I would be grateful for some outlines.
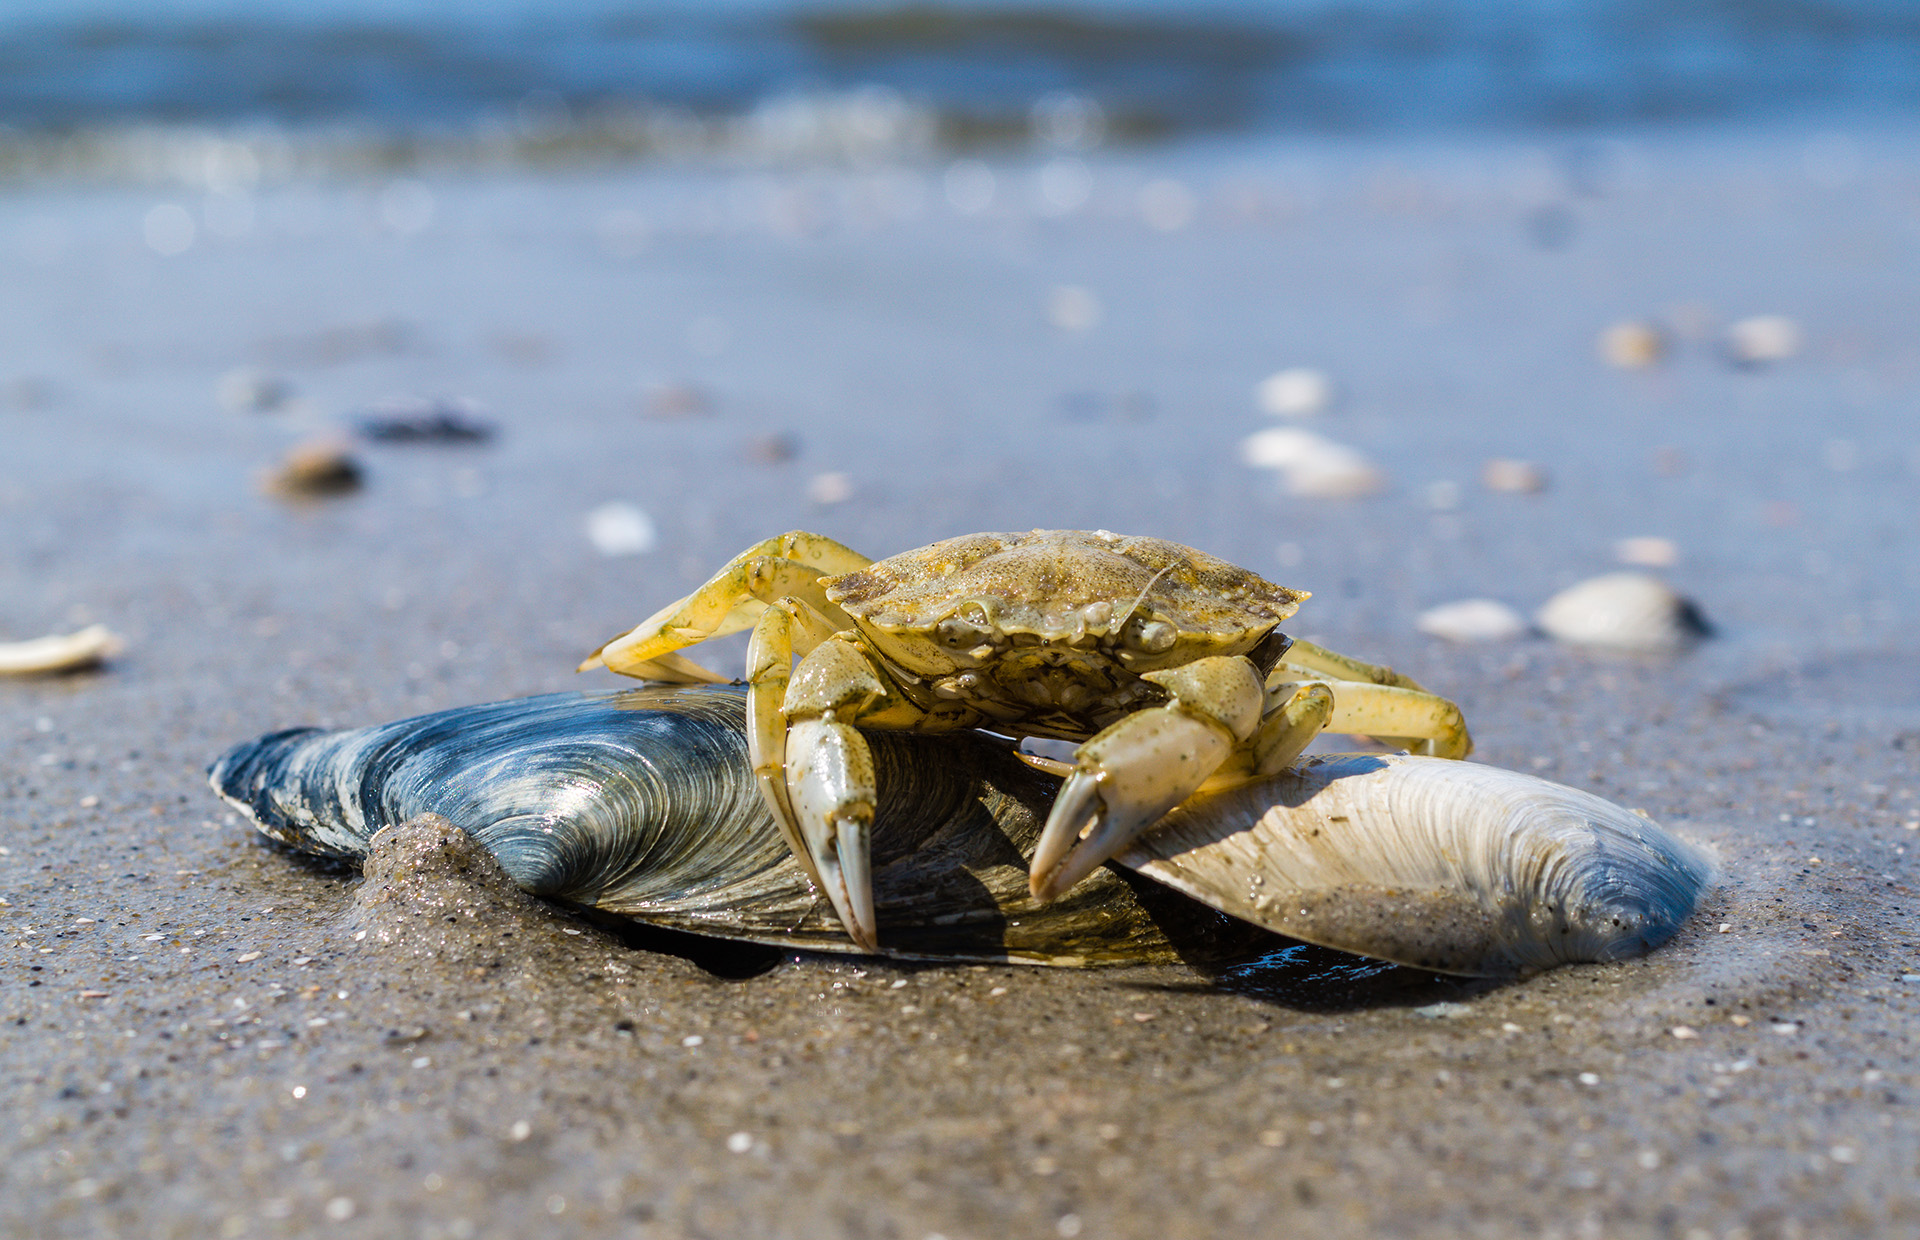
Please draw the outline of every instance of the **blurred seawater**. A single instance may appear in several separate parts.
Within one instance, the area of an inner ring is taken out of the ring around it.
[[[0,179],[180,180],[180,160],[203,161],[207,136],[244,142],[261,175],[442,166],[561,166],[657,158],[866,163],[1021,144],[1054,149],[1224,131],[1319,134],[1574,130],[1816,117],[1822,120],[1901,117],[1920,108],[1920,11],[1900,0],[1292,0],[1145,4],[1135,0],[989,4],[868,4],[757,0],[702,6],[587,0],[563,8],[521,0],[432,5],[412,0],[339,0],[323,8],[290,0],[182,0],[162,10],[130,0],[16,0],[0,11]]]

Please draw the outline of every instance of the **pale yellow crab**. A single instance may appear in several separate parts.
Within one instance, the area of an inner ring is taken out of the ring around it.
[[[1013,736],[1081,740],[1073,764],[1032,761],[1066,776],[1031,862],[1031,894],[1043,902],[1070,888],[1203,785],[1251,780],[1286,768],[1323,729],[1368,734],[1430,755],[1464,758],[1472,745],[1458,707],[1397,673],[1283,636],[1277,628],[1309,596],[1177,543],[1095,530],[961,536],[875,562],[821,535],[795,531],[760,543],[735,557],[707,583],[607,644],[584,663],[645,679],[685,682],[726,680],[674,651],[751,626],[747,663],[749,750],[760,789],[791,848],[832,903],[851,938],[870,951],[877,947],[867,842],[876,796],[872,759],[859,727],[934,732],[978,727]]]

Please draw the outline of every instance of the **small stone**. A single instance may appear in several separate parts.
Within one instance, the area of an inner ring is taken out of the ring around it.
[[[642,409],[646,417],[661,420],[677,420],[705,416],[712,412],[712,403],[707,393],[696,385],[685,383],[662,383],[650,387],[643,396]]]
[[[657,532],[650,516],[636,505],[622,501],[610,501],[591,510],[586,516],[586,530],[589,540],[604,557],[625,557],[645,554],[653,550],[657,542]]]
[[[1670,1034],[1675,1040],[1697,1040],[1700,1036],[1697,1030],[1685,1025],[1672,1027]]]
[[[1723,346],[1728,359],[1738,366],[1757,367],[1790,359],[1799,352],[1802,344],[1801,330],[1795,320],[1779,315],[1762,315],[1739,320],[1728,327],[1723,338]]]
[[[1658,364],[1668,352],[1667,338],[1658,326],[1642,321],[1625,321],[1606,328],[1599,337],[1597,344],[1599,354],[1608,364],[1625,369],[1640,369]]]
[[[744,454],[749,461],[766,465],[781,464],[792,460],[799,454],[800,446],[796,437],[786,433],[774,432],[755,436],[747,442]]]
[[[1251,466],[1276,470],[1286,491],[1301,498],[1356,498],[1376,494],[1385,488],[1385,475],[1359,451],[1302,428],[1284,427],[1259,431],[1242,442],[1242,459]]]
[[[296,445],[263,480],[264,490],[284,498],[307,499],[344,495],[359,490],[363,483],[363,473],[357,461],[343,445],[331,439],[320,439]]]
[[[1671,539],[1655,536],[1639,536],[1622,539],[1614,544],[1615,559],[1622,564],[1653,568],[1665,568],[1674,566],[1679,561],[1679,549]]]
[[[742,1131],[731,1134],[726,1141],[726,1146],[729,1151],[736,1154],[745,1154],[753,1148],[753,1139],[750,1133]]]
[[[1534,617],[1539,627],[1556,639],[1572,644],[1636,652],[1672,652],[1685,648],[1711,631],[1697,606],[1657,578],[1639,572],[1620,572],[1592,578],[1563,590],[1548,601]]]
[[[239,963],[247,963],[261,958],[263,953],[259,951],[252,951],[238,955],[235,960]]]
[[[1258,407],[1270,416],[1292,419],[1312,417],[1323,412],[1331,406],[1335,390],[1332,380],[1325,372],[1307,367],[1293,367],[1276,372],[1257,385],[1255,394]]]
[[[1532,494],[1544,491],[1548,485],[1548,476],[1544,467],[1529,461],[1507,458],[1489,459],[1481,468],[1481,484],[1488,490],[1501,493]]]
[[[324,1208],[324,1212],[327,1218],[333,1221],[342,1222],[349,1220],[354,1217],[357,1208],[355,1203],[352,1199],[342,1196],[331,1199]]]
[[[1416,619],[1416,629],[1423,634],[1461,643],[1510,640],[1524,635],[1529,629],[1528,623],[1520,613],[1506,604],[1493,599],[1475,598],[1439,605],[1422,612]]]

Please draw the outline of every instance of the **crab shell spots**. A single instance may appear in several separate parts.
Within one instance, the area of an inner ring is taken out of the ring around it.
[[[826,595],[867,627],[904,646],[912,662],[952,660],[959,634],[977,632],[1076,644],[1108,638],[1132,625],[1139,671],[1181,664],[1203,656],[1243,653],[1294,612],[1308,595],[1270,582],[1238,566],[1173,542],[1098,532],[1036,530],[1025,534],[986,533],[963,536],[907,552],[826,581]]]

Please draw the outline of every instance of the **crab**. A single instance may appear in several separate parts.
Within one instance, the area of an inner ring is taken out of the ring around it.
[[[1220,787],[1273,775],[1292,764],[1322,730],[1364,734],[1423,755],[1464,758],[1472,744],[1458,707],[1394,671],[1289,638],[1277,628],[1310,596],[1178,543],[1099,531],[1038,531],[955,537],[876,562],[825,536],[797,530],[756,544],[732,559],[708,582],[604,645],[580,665],[668,683],[718,683],[729,680],[676,652],[751,627],[746,669],[749,754],[760,791],[790,848],[858,946],[877,951],[868,840],[877,795],[873,761],[861,728],[935,732],[980,729],[1015,737],[1079,742],[1071,763],[1028,754],[1028,761],[1065,778],[1031,860],[1030,893],[1044,903],[1070,888],[1203,786]]]

